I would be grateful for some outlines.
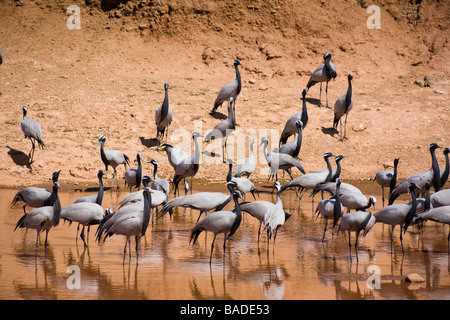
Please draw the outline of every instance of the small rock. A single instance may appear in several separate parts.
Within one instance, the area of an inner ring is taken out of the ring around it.
[[[431,86],[433,85],[440,80],[439,77],[438,77],[434,75],[426,75],[424,78],[424,79],[426,86]]]
[[[282,55],[278,53],[271,51],[267,51],[266,54],[266,59],[269,60],[280,58],[282,57]]]
[[[405,280],[406,282],[410,282],[414,283],[418,282],[422,282],[426,281],[418,274],[416,273],[412,273],[407,275],[406,274]]]
[[[251,84],[255,84],[256,82],[256,80],[252,78],[251,79],[250,78],[248,82]]]
[[[358,132],[362,131],[366,129],[366,126],[364,124],[361,124],[353,126],[353,131]]]
[[[425,87],[425,83],[423,79],[417,79],[419,80],[415,80],[414,83],[415,84],[421,87]]]

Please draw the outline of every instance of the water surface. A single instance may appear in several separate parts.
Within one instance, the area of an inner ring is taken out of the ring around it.
[[[113,236],[100,246],[94,241],[95,225],[91,229],[88,248],[84,247],[81,240],[76,241],[76,224],[61,223],[49,232],[49,245],[46,250],[43,245],[45,236],[41,235],[39,249],[35,248],[36,230],[19,229],[13,232],[16,223],[23,213],[21,204],[17,204],[11,208],[10,203],[17,190],[0,190],[0,299],[263,299],[450,299],[450,273],[447,246],[448,228],[428,221],[422,234],[414,226],[404,237],[405,255],[401,253],[398,228],[394,235],[394,251],[391,255],[390,227],[376,224],[366,238],[360,238],[357,263],[354,249],[349,253],[347,234],[326,232],[326,242],[321,242],[324,222],[313,217],[311,199],[308,193],[303,199],[299,210],[297,196],[292,190],[282,194],[284,208],[293,215],[278,233],[274,251],[271,243],[268,250],[265,233],[257,244],[258,221],[245,213],[240,227],[227,244],[224,262],[222,248],[224,236],[218,235],[211,266],[209,260],[212,233],[202,233],[194,247],[189,244],[190,233],[199,214],[196,210],[177,208],[171,221],[167,216],[150,226],[146,236],[140,240],[140,256],[136,259],[133,239],[131,259],[123,254],[125,236]],[[78,197],[96,192],[77,192],[65,186],[60,195],[62,206],[70,205]],[[103,207],[116,209],[118,203],[127,192],[109,192],[105,194]],[[381,208],[380,190],[371,181],[358,185],[366,195],[374,195],[379,199],[377,209]],[[373,266],[380,272],[380,289],[368,286]],[[79,268],[80,289],[70,288],[73,265]],[[271,193],[267,186],[260,186],[260,199],[275,202],[275,193]],[[210,190],[227,192],[225,186],[208,186],[194,185],[194,192]],[[418,273],[425,281],[421,283],[404,282],[404,276],[411,273]],[[315,198],[315,206],[320,199],[320,195]],[[252,200],[250,193],[246,200]]]

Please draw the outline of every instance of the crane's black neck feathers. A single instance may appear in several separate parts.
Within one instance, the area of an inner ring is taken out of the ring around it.
[[[161,107],[161,116],[160,121],[163,121],[167,116],[169,108],[168,87],[165,87],[165,97]]]
[[[104,193],[104,189],[102,177],[104,175],[100,174],[98,175],[99,181],[99,189],[96,200],[96,203],[102,206],[102,202]]]
[[[236,96],[240,93],[242,85],[241,80],[240,72],[238,68],[238,64],[236,63],[235,62],[235,67],[237,83],[237,87]]]
[[[337,75],[335,70],[333,70],[333,69],[330,62],[331,59],[330,58],[325,60],[324,65],[325,72],[328,80],[329,82],[332,79],[336,78]]]
[[[348,112],[348,109],[352,101],[352,81],[350,77],[348,79],[348,88],[345,99],[345,110],[344,114]]]
[[[102,140],[101,143],[100,151],[101,155],[102,162],[103,162],[105,166],[105,169],[107,172],[109,164],[109,160],[107,159],[106,154],[104,148],[104,146],[105,140]]]
[[[235,192],[233,195],[233,197],[235,204],[235,208],[234,212],[236,213],[236,218],[233,224],[229,233],[226,237],[226,239],[229,239],[236,231],[240,225],[241,223],[242,218],[240,206],[238,200],[238,196]]]

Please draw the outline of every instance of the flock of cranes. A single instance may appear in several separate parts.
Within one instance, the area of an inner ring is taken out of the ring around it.
[[[394,160],[394,171],[379,171],[374,179],[382,188],[383,208],[373,214],[368,210],[377,203],[374,196],[368,198],[356,187],[340,180],[341,166],[340,162],[345,156],[325,152],[323,157],[327,167],[307,174],[298,158],[302,143],[302,131],[308,126],[308,113],[305,96],[313,85],[320,83],[320,98],[322,90],[322,82],[326,83],[326,106],[328,106],[328,83],[337,77],[336,67],[331,61],[331,53],[323,55],[324,62],[312,74],[302,94],[302,109],[287,120],[279,140],[279,147],[270,152],[267,148],[269,140],[263,136],[261,143],[270,173],[269,179],[275,179],[276,202],[257,200],[258,190],[249,179],[255,170],[254,139],[250,139],[250,154],[248,158],[238,160],[233,171],[234,161],[228,157],[227,146],[228,135],[236,128],[235,107],[242,85],[239,67],[243,64],[238,60],[234,60],[236,79],[220,89],[210,114],[213,115],[224,102],[228,102],[228,117],[216,125],[204,139],[205,143],[217,138],[221,138],[223,162],[229,165],[226,185],[230,194],[218,192],[192,192],[193,180],[200,166],[199,132],[193,132],[194,151],[192,155],[167,143],[168,131],[174,116],[169,104],[168,83],[164,83],[165,96],[162,105],[155,111],[156,137],[161,143],[158,147],[166,152],[168,161],[174,172],[172,183],[174,197],[169,201],[171,182],[159,178],[157,174],[159,163],[154,159],[150,161],[154,166],[153,177],[143,174],[142,153],[136,154],[137,168],[129,168],[130,160],[122,151],[105,149],[106,136],[99,137],[101,159],[105,166],[105,170],[98,170],[99,188],[98,194],[79,198],[75,203],[62,208],[58,195],[60,171],[55,171],[52,176],[53,186],[52,191],[40,188],[28,187],[19,191],[11,203],[24,202],[24,214],[17,223],[15,228],[28,228],[37,230],[36,243],[38,248],[40,232],[46,231],[45,247],[50,229],[58,225],[60,220],[78,223],[77,235],[82,225],[80,237],[86,247],[90,226],[98,225],[95,236],[99,244],[114,234],[126,236],[124,256],[128,249],[131,256],[131,236],[135,236],[137,256],[139,239],[145,235],[150,222],[164,217],[168,211],[171,217],[176,206],[199,210],[199,215],[190,237],[190,242],[194,245],[203,230],[215,234],[211,245],[210,264],[216,236],[224,233],[223,260],[227,241],[241,225],[242,211],[259,220],[258,246],[262,227],[267,233],[267,246],[273,237],[273,251],[278,231],[292,215],[283,208],[282,193],[289,189],[295,189],[300,201],[308,190],[313,198],[313,211],[325,221],[322,242],[326,239],[328,220],[333,220],[332,231],[347,231],[351,258],[351,231],[356,233],[355,249],[357,258],[358,239],[361,232],[365,236],[377,222],[391,225],[391,245],[392,251],[394,228],[400,226],[400,240],[403,248],[402,235],[413,224],[420,224],[427,219],[450,225],[450,190],[442,190],[449,175],[449,148],[445,148],[446,168],[439,168],[435,151],[441,147],[435,143],[430,144],[431,168],[425,172],[415,174],[398,184],[397,177],[398,158]],[[117,210],[103,209],[102,204],[104,190],[102,179],[109,167],[113,168],[112,187],[117,179],[117,168],[120,164],[125,166],[125,183],[129,189],[129,194],[122,199]],[[348,74],[348,89],[334,104],[333,128],[340,124],[341,141],[346,138],[346,124],[348,114],[353,107],[352,86],[353,74]],[[41,127],[37,121],[27,118],[27,107],[24,106],[21,127],[25,137],[31,140],[32,146],[28,161],[32,164],[36,144],[44,148]],[[288,173],[291,180],[282,186],[278,179],[278,170]],[[399,196],[408,192],[412,198],[410,203],[393,203]],[[322,192],[322,199],[314,210],[314,195]],[[389,203],[385,207],[384,188],[389,188]],[[179,185],[183,180],[185,196],[180,196]],[[295,167],[302,175],[293,178],[292,171]],[[245,201],[245,195],[250,192],[253,196],[253,201]],[[331,198],[323,199],[324,192],[330,193]],[[36,209],[26,212],[27,205]],[[336,168],[330,162],[331,157],[335,160]],[[231,210],[224,209],[228,205],[235,208]],[[425,198],[417,198],[420,193]],[[449,251],[450,255],[450,236],[449,232]],[[293,141],[287,141],[293,135]],[[435,191],[431,196],[431,187]],[[133,187],[139,190],[132,192]],[[199,220],[204,212],[205,217]]]

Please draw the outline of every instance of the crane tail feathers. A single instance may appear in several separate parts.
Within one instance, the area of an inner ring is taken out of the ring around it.
[[[337,115],[337,114],[334,115],[333,124],[333,128],[336,129],[337,129],[338,124],[340,119]]]
[[[19,201],[23,201],[23,199],[20,192],[21,191],[17,192],[13,199],[11,203],[11,206],[13,206]]]
[[[124,154],[124,158],[125,158],[126,165],[130,166],[130,161],[128,156]]]
[[[14,229],[14,231],[18,228],[22,228],[23,226],[23,222],[27,215],[23,215],[18,221]]]
[[[308,90],[311,86],[312,86],[316,84],[318,82],[310,80],[309,80],[306,86]]]
[[[204,229],[200,227],[194,227],[194,228],[191,234],[189,243],[193,242],[192,243],[193,246],[195,244],[197,239],[200,234]]]
[[[38,143],[38,145],[40,149],[44,149],[45,147],[45,145],[42,139],[41,138],[37,138],[36,140]]]

